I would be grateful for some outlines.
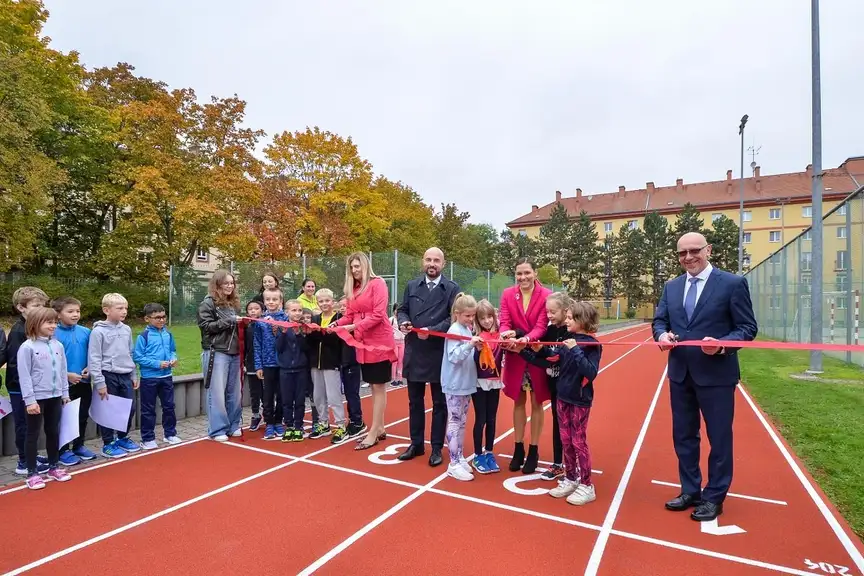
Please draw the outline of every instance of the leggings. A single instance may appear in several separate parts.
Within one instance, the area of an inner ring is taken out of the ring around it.
[[[485,429],[485,450],[492,453],[495,436],[497,413],[500,396],[500,389],[494,389],[487,391],[478,388],[476,392],[472,394],[474,406],[475,420],[473,428],[473,436],[475,455],[480,456],[483,452],[484,427]]]
[[[567,403],[559,399],[557,404],[564,455],[564,462],[567,479],[587,486],[591,484],[591,459],[586,437],[588,419],[590,412],[590,407],[583,407]]]
[[[453,464],[460,462],[463,458],[463,451],[464,439],[468,410],[470,403],[471,396],[467,395],[454,395],[446,394],[446,399],[448,414],[448,419],[446,431],[446,437],[450,459]]]
[[[553,421],[552,432],[553,454],[553,464],[562,464],[563,460],[563,450],[558,410],[553,408],[552,413]],[[557,377],[555,378],[549,378],[548,382],[551,398],[551,406],[557,407]]]
[[[63,404],[60,396],[41,400],[37,400],[40,410],[39,414],[26,414],[27,428],[25,445],[26,463],[29,476],[35,475],[37,471],[37,446],[40,432],[44,425],[46,440],[47,455],[50,468],[57,468],[59,456],[59,430]]]

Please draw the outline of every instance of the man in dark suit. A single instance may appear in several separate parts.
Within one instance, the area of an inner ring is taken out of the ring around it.
[[[403,372],[406,378],[409,398],[409,417],[411,444],[397,459],[405,461],[424,454],[425,410],[425,386],[429,382],[433,402],[432,417],[430,467],[442,464],[442,452],[445,436],[447,420],[446,400],[441,388],[440,377],[445,342],[443,338],[429,336],[411,331],[411,328],[425,328],[431,331],[447,332],[451,323],[451,310],[459,289],[458,285],[441,274],[444,264],[444,254],[439,248],[428,248],[424,255],[423,262],[424,275],[408,282],[397,315],[401,331],[406,334]]]
[[[654,338],[663,350],[669,350],[668,373],[673,423],[673,442],[678,459],[681,494],[664,505],[668,510],[683,511],[695,506],[690,518],[697,521],[711,521],[722,513],[723,503],[732,481],[733,469],[733,423],[735,390],[740,378],[737,348],[723,345],[723,341],[752,341],[758,333],[747,282],[745,278],[714,268],[709,262],[711,247],[702,234],[689,233],[682,236],[677,243],[678,258],[686,273],[670,281],[665,285],[652,325]],[[700,412],[705,421],[711,449],[708,461],[708,481],[703,491],[700,465]],[[678,340],[702,340],[707,342],[703,347],[673,347]]]

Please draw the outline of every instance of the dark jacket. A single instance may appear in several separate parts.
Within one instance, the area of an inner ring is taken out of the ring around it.
[[[311,332],[307,336],[307,341],[309,349],[309,364],[311,368],[323,370],[330,370],[339,369],[342,364],[343,352],[343,347],[350,347],[342,341],[340,337],[333,333],[324,333],[316,330]],[[320,326],[322,314],[314,315],[311,322]],[[338,312],[331,318],[329,326],[334,326],[336,322],[341,316]]]
[[[447,332],[451,324],[451,310],[456,297],[460,290],[458,285],[442,275],[436,287],[431,291],[427,288],[425,275],[407,282],[402,301],[397,313],[397,318],[399,325],[409,321],[414,328],[427,328],[432,331]],[[445,339],[438,337],[430,337],[425,340],[421,340],[412,332],[405,337],[404,365],[403,372],[408,382],[440,382],[441,367],[444,351]]]
[[[236,310],[229,308],[217,308],[212,297],[208,294],[198,307],[197,318],[197,323],[201,332],[201,344],[203,350],[212,350],[228,354],[239,354],[239,347]]]
[[[294,328],[279,328],[276,338],[275,347],[280,370],[291,372],[301,372],[309,369],[308,352],[308,343],[305,335],[301,333],[297,333]]]
[[[20,315],[10,330],[7,341],[4,333],[3,341],[4,359],[7,364],[6,368],[7,380],[6,386],[8,391],[12,393],[20,394],[20,387],[17,366],[17,354],[20,347],[26,339],[24,328],[24,317]]]
[[[474,358],[478,379],[492,379],[496,380],[500,379],[504,349],[499,346],[493,349],[493,356],[495,360],[496,369],[484,369],[480,367],[479,359],[481,351],[475,349],[474,354]]]
[[[246,373],[254,373],[256,372],[254,360],[254,336],[256,323],[247,324],[244,331],[244,360],[243,358],[244,368]]]
[[[274,368],[279,366],[275,344],[280,328],[273,325],[262,322],[254,322],[254,337],[253,341],[254,351],[254,365],[256,370],[266,368]],[[282,309],[275,312],[267,312],[261,317],[276,321],[285,322],[290,321],[287,315]]]
[[[551,390],[556,389],[557,379],[559,375],[559,364],[557,359],[554,361],[549,361],[543,350],[541,353],[535,353],[530,347],[526,347],[519,354],[531,364],[547,369],[547,373],[549,377],[548,384]],[[557,326],[550,324],[540,341],[549,342],[560,342],[574,336],[568,332],[566,325]]]
[[[557,398],[566,403],[584,407],[592,407],[594,392],[593,382],[598,373],[602,352],[602,346],[596,345],[578,345],[569,350],[564,344],[552,347],[545,346],[535,353],[537,358],[558,356]],[[561,341],[572,338],[578,342],[598,342],[594,337],[584,334],[577,334],[565,333]]]

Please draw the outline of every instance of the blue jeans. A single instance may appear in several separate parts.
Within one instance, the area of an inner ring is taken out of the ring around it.
[[[221,435],[229,435],[240,429],[242,412],[241,383],[241,362],[238,354],[230,355],[219,352],[214,352],[214,361],[207,398],[208,404],[208,434],[211,438]],[[205,350],[202,354],[202,369],[204,373],[204,380],[206,384],[210,352]]]
[[[132,399],[132,404],[128,421],[126,432],[120,431],[116,431],[100,426],[99,427],[104,446],[110,444],[115,441],[115,432],[117,440],[127,437],[132,428],[132,422],[135,411],[135,399],[132,381],[132,373],[120,374],[122,373],[103,372],[107,391],[111,395]]]
[[[156,399],[159,398],[162,408],[162,424],[165,438],[176,436],[176,421],[173,378],[170,376],[157,378],[142,378],[140,385],[141,419],[141,438],[143,442],[155,441],[156,411]]]

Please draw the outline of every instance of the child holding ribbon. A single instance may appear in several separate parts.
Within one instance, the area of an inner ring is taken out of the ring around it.
[[[475,456],[472,463],[476,471],[481,474],[501,472],[493,453],[493,446],[495,437],[497,413],[500,397],[500,391],[503,386],[500,378],[503,349],[495,344],[487,344],[491,358],[487,358],[483,349],[475,349],[474,356],[478,379],[476,391],[472,395],[475,415],[473,433]],[[477,303],[474,333],[483,340],[494,340],[497,336],[499,325],[495,308],[488,300],[484,299]],[[485,451],[483,450],[484,430],[485,432]]]

